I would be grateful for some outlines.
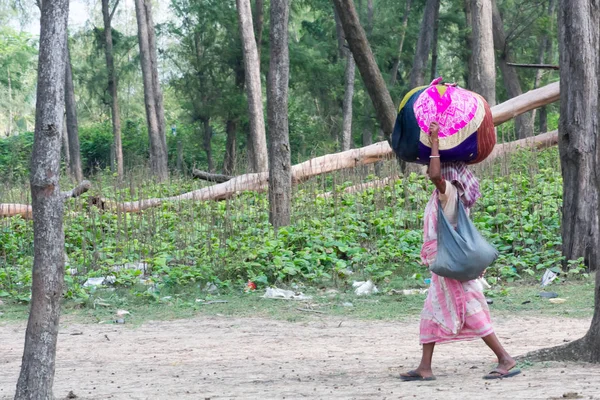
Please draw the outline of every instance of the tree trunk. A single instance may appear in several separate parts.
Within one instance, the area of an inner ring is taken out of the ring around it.
[[[203,146],[206,154],[208,165],[208,171],[213,174],[214,170],[214,167],[212,155],[212,147],[211,143],[212,133],[212,129],[210,125],[210,118],[202,118],[203,134]]]
[[[395,123],[396,113],[395,107],[380,71],[377,65],[363,29],[361,25],[352,0],[333,0],[335,6],[344,30],[345,36],[357,66],[360,72],[367,90],[372,101],[379,121],[386,137],[390,137]]]
[[[269,167],[269,220],[275,229],[290,224],[291,214],[292,187],[291,160],[288,126],[288,94],[289,72],[288,26],[289,14],[289,0],[271,0],[270,11],[270,61],[267,85],[267,113],[270,142]]]
[[[410,75],[410,88],[414,88],[425,84],[425,71],[427,67],[428,61],[432,46],[434,33],[434,27],[439,14],[440,0],[427,0],[416,46],[412,69]]]
[[[539,64],[544,64],[546,61],[551,62],[552,56],[552,37],[546,31],[543,35],[540,41],[540,44],[538,60]],[[547,130],[547,110],[545,106],[539,109],[539,126],[540,132]],[[556,0],[548,0],[548,16],[552,28],[555,17],[556,7]],[[544,70],[538,68],[534,82],[534,88],[541,87]],[[532,113],[532,120],[535,121],[536,117],[536,109]]]
[[[469,70],[470,84],[470,89],[483,96],[489,104],[491,106],[495,105],[496,100],[495,85],[495,72],[494,49],[492,21],[492,7],[491,0],[471,0],[470,6],[472,26],[472,51]]]
[[[463,57],[463,62],[467,65],[471,65],[472,51],[472,32],[470,28],[472,24],[471,0],[463,0],[463,8],[465,16],[465,22],[468,29],[465,29],[464,32],[465,47],[462,53]],[[468,69],[465,68],[463,77],[464,81],[469,89],[471,89],[470,84],[471,84]]]
[[[116,164],[117,168],[117,172],[119,179],[123,179],[123,159],[121,133],[120,112],[118,102],[118,82],[114,65],[113,53],[112,32],[111,22],[118,3],[118,1],[114,6],[112,13],[109,7],[109,0],[102,0],[102,9],[104,25],[105,47],[105,55],[107,68],[108,82],[108,91],[111,98],[111,110]]]
[[[262,44],[262,40],[264,23],[264,4],[263,0],[255,0],[255,11],[253,19],[254,23],[255,35],[259,64],[260,66],[260,60]]]
[[[561,117],[559,123],[559,148],[563,177],[563,222],[562,226],[563,254],[568,260],[584,257],[590,269],[598,269],[598,225],[600,177],[597,173],[597,162],[600,151],[598,140],[600,125],[598,92],[599,88],[600,64],[598,57],[598,50],[600,43],[600,9],[598,3],[582,2],[571,0],[564,0],[559,3],[559,13],[558,17],[561,87],[564,96],[560,104]],[[537,360],[582,361],[600,363],[600,272],[596,276],[594,313],[590,328],[585,336],[566,345],[534,352],[526,357]]]
[[[150,54],[153,90],[158,127],[161,150],[161,158],[168,178],[168,149],[166,141],[166,123],[164,114],[163,97],[159,79],[158,70],[157,49],[152,11],[152,0],[144,0],[145,12],[147,21],[148,41]]]
[[[598,135],[598,78],[600,74],[598,67],[598,27],[600,23],[598,8],[574,1],[562,1],[560,7],[559,28],[561,91],[564,97],[560,103],[559,146],[564,186],[563,195],[563,217],[562,224],[563,254],[567,260],[575,260],[583,256],[587,264],[595,268],[597,263],[599,237],[598,226],[598,189],[594,178],[597,172],[596,155]]]
[[[516,97],[522,94],[521,84],[515,67],[508,65],[512,61],[509,47],[507,42],[502,19],[496,0],[492,0],[493,32],[493,39],[498,58],[500,69],[502,73],[504,85],[510,98]],[[532,136],[534,126],[532,113],[526,113],[515,118],[515,127],[517,138],[524,138]]]
[[[138,27],[138,37],[140,52],[140,58],[144,88],[144,97],[147,121],[150,146],[150,163],[153,174],[158,181],[165,181],[168,177],[167,158],[166,149],[166,145],[163,145],[163,138],[161,138],[160,118],[157,109],[154,79],[153,65],[151,51],[151,45],[149,35],[149,31],[155,27],[148,27],[148,19],[147,12],[149,9],[149,0],[135,0],[136,15]]]
[[[237,124],[238,124],[237,120],[231,119],[226,120],[226,149],[223,167],[223,173],[226,175],[232,175],[235,169],[236,153],[236,144]]]
[[[367,18],[366,31],[367,39],[369,40],[371,39],[374,25],[373,23],[374,19],[374,7],[373,0],[367,0]]]
[[[23,358],[15,396],[15,400],[52,400],[56,350],[64,275],[64,265],[63,198],[60,192],[59,180],[60,168],[61,133],[65,101],[64,96],[66,70],[67,24],[69,5],[68,0],[55,0],[43,2],[41,13],[41,27],[39,52],[36,112],[36,123],[32,153],[30,181],[31,188],[34,235],[34,255],[32,275],[32,290],[30,312],[25,338]]]
[[[340,20],[334,7],[334,14],[336,25],[336,30],[338,38],[338,43],[340,55],[346,60],[345,73],[344,80],[345,84],[344,91],[344,96],[342,108],[343,120],[341,134],[341,150],[345,151],[350,149],[352,145],[352,129],[353,107],[354,88],[355,78],[355,63],[351,52],[345,45],[346,40]]]
[[[390,87],[392,87],[396,84],[397,80],[397,76],[401,60],[404,42],[406,35],[408,20],[410,14],[411,4],[411,0],[406,0],[405,10],[403,18],[402,27],[402,31],[398,48],[397,53],[397,58],[390,72]]]
[[[250,134],[251,138],[250,143],[253,149],[249,152],[251,171],[256,172],[268,171],[268,159],[266,141],[262,95],[260,72],[260,63],[254,34],[251,9],[250,4],[250,0],[236,0],[243,51],[249,112]]]
[[[7,68],[7,72],[8,94],[8,106],[9,110],[8,121],[7,133],[7,137],[11,136],[12,132],[12,122],[13,118],[12,111],[12,89],[11,80],[10,69],[8,65]]]
[[[438,76],[437,72],[438,54],[438,45],[439,23],[439,6],[435,15],[433,32],[433,38],[431,54],[432,54],[431,59],[431,69],[430,80],[432,81]]]
[[[69,168],[70,174],[79,184],[83,179],[83,175],[78,130],[77,112],[74,91],[74,87],[72,73],[70,53],[67,39],[66,56],[67,54],[65,73],[65,105],[66,121],[69,155]]]
[[[63,122],[61,132],[62,155],[66,168],[68,176],[73,179],[74,177],[71,172],[70,163],[70,157],[69,148],[67,128],[66,115],[65,113],[63,116]]]

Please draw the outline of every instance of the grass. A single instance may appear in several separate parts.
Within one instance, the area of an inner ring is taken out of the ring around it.
[[[155,295],[135,295],[124,289],[96,291],[84,304],[65,300],[63,310],[63,322],[94,323],[114,323],[116,310],[123,309],[132,313],[126,317],[126,323],[136,326],[150,320],[167,320],[208,316],[222,316],[238,318],[264,318],[288,321],[294,323],[323,317],[344,319],[377,320],[391,321],[417,319],[422,307],[425,295],[379,294],[361,298],[348,291],[309,288],[303,289],[304,293],[314,297],[309,301],[295,301],[264,299],[261,291],[245,293],[231,291],[219,294],[208,294],[192,286],[171,293],[165,292]],[[555,305],[548,300],[539,297],[540,287],[536,284],[516,284],[492,290],[485,294],[494,301],[490,308],[493,316],[509,318],[513,316],[590,318],[593,313],[594,281],[590,278],[586,280],[551,285],[547,290],[555,292],[567,302]],[[0,322],[23,322],[27,317],[28,305],[6,302],[1,309]],[[195,300],[223,300],[228,302],[205,305]]]

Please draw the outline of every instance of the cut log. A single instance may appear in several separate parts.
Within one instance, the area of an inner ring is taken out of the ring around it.
[[[32,208],[30,205],[22,204],[0,204],[0,218],[7,217],[20,216],[25,219],[32,219]],[[91,184],[88,180],[84,180],[77,186],[71,190],[66,192],[62,192],[63,199],[73,198],[78,197],[89,190],[91,188]]]
[[[524,113],[540,107],[557,101],[560,97],[560,82],[555,82],[540,88],[532,90],[491,108],[495,127],[515,117]]]
[[[507,154],[513,153],[521,149],[532,149],[541,150],[558,144],[558,130],[527,138],[497,145],[494,150],[490,155],[483,163],[487,163],[491,162],[495,159]],[[342,193],[347,194],[352,194],[364,191],[370,188],[381,188],[389,185],[399,179],[398,175],[360,184],[345,188]],[[318,197],[325,198],[333,197],[335,192],[327,192],[318,195]],[[421,166],[424,174],[425,166]]]
[[[217,183],[221,183],[226,182],[232,179],[233,177],[228,175],[218,174],[211,173],[203,171],[197,169],[193,169],[192,173],[193,177],[199,179]]]
[[[266,191],[268,186],[268,173],[253,173],[235,177],[225,182],[172,197],[141,200],[132,202],[118,203],[112,200],[100,199],[103,209],[110,209],[122,212],[137,212],[150,208],[159,206],[164,202],[173,202],[185,200],[203,201],[208,200],[222,200],[230,198],[244,191]],[[386,159],[394,158],[393,152],[387,141],[383,141],[364,147],[343,152],[321,156],[293,166],[292,171],[292,180],[295,185],[316,176],[335,171],[369,164]],[[559,97],[559,81],[540,88],[530,91],[491,108],[495,126],[499,125],[517,116],[536,108],[557,101]],[[486,161],[490,161],[502,154],[515,151],[522,147],[530,147],[543,148],[557,144],[557,131],[498,145]],[[0,206],[0,217],[4,217],[16,215],[27,215],[27,205],[4,204]]]

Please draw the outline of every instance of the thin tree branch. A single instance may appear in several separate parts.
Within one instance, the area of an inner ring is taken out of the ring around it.
[[[115,4],[111,13],[110,12],[109,21],[112,22],[113,17],[116,11],[117,7],[119,3],[119,0],[116,0]]]

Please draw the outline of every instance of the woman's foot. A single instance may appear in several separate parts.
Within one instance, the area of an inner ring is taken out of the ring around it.
[[[400,375],[400,379],[404,381],[430,381],[436,379],[431,370],[417,369],[415,370],[409,371]]]
[[[498,366],[488,374],[484,376],[484,379],[495,379],[508,378],[519,374],[522,372],[518,369],[513,369],[516,365],[516,361],[511,357],[507,357],[507,358],[500,360]]]

